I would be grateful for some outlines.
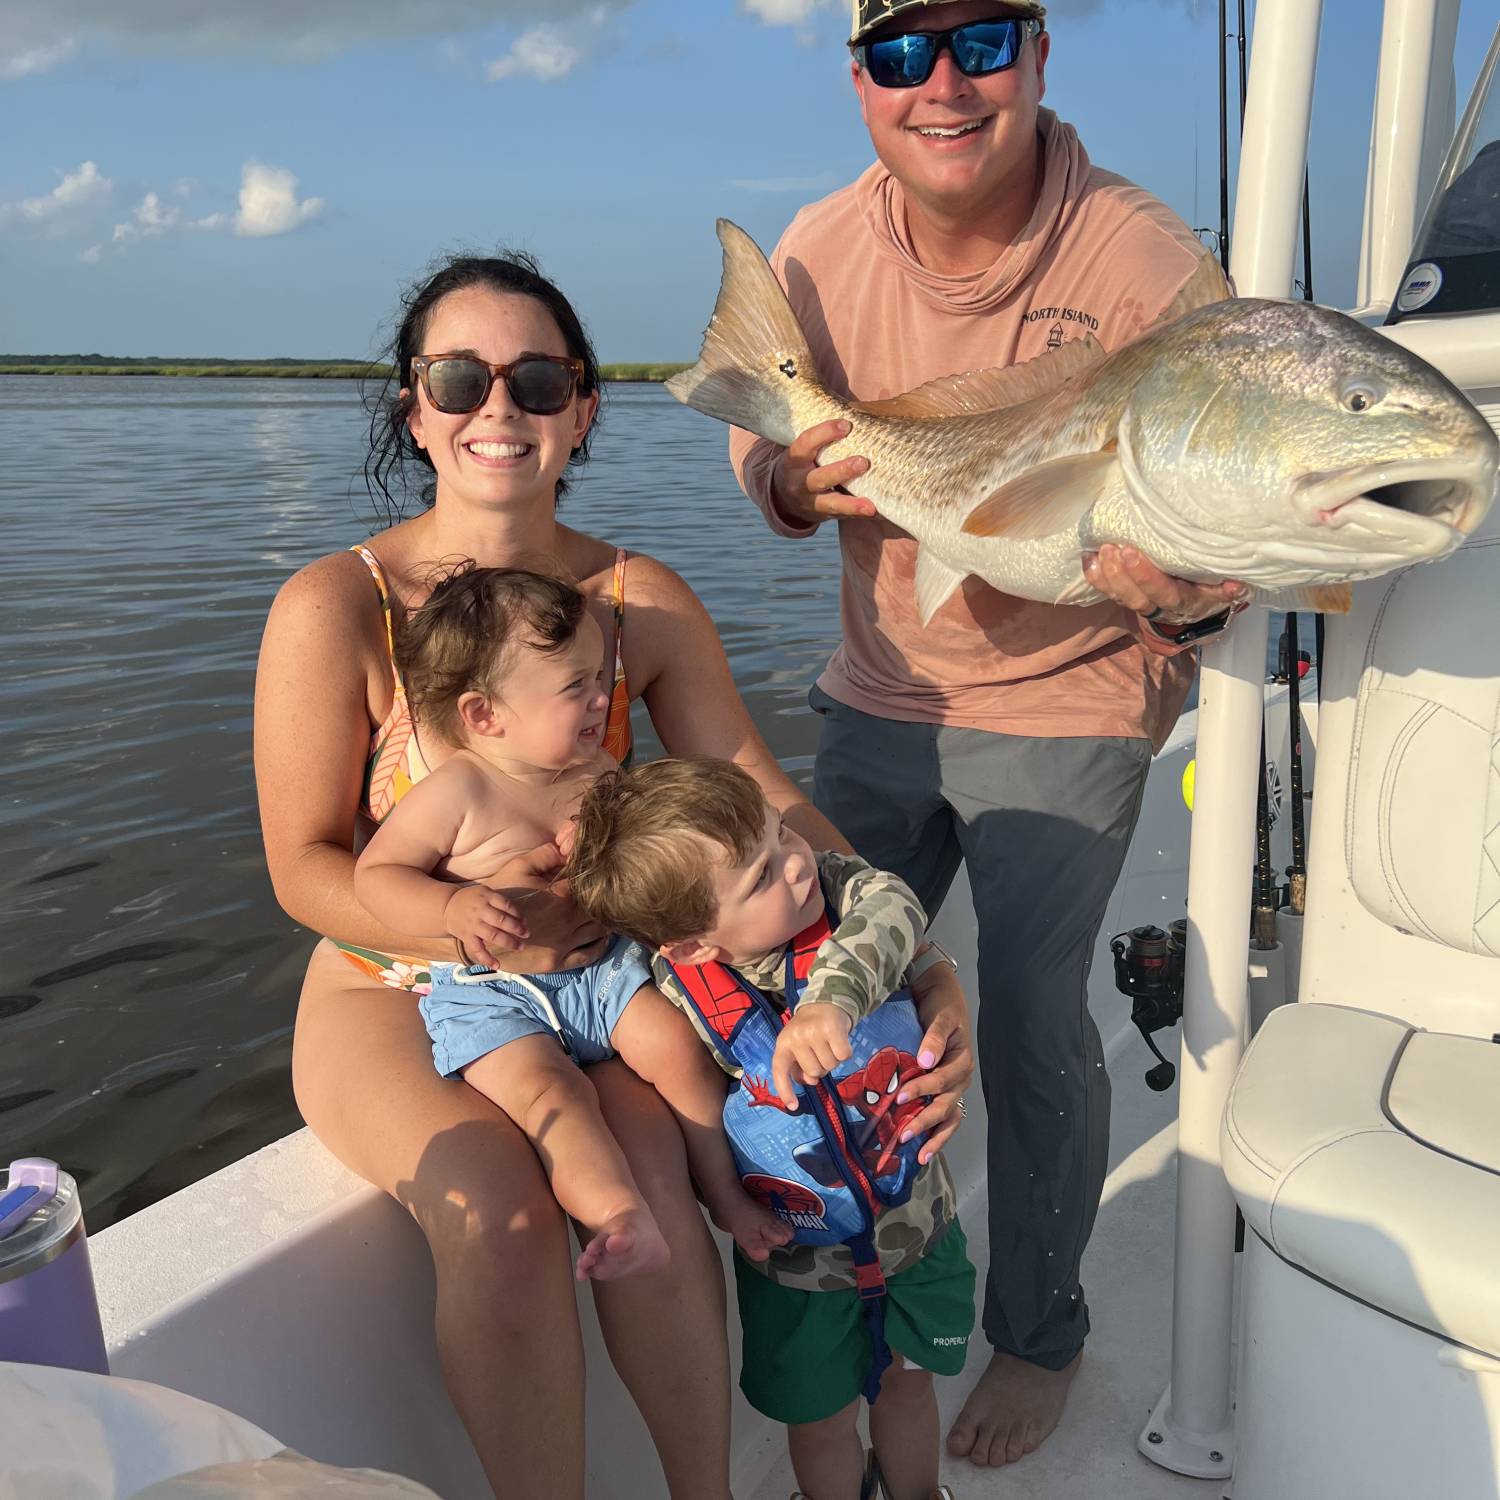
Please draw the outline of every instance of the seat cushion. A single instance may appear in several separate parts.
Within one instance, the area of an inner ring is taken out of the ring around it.
[[[1420,1032],[1411,1036],[1401,1054],[1387,1088],[1386,1111],[1394,1126],[1416,1139],[1490,1173],[1500,1173],[1500,1045],[1477,1043],[1470,1037]]]
[[[1500,1045],[1477,1038],[1423,1033],[1387,1016],[1330,1005],[1298,1004],[1273,1010],[1248,1050],[1226,1106],[1221,1140],[1225,1172],[1248,1225],[1285,1261],[1387,1314],[1483,1353],[1500,1359],[1500,1277],[1493,1271],[1500,1252]]]
[[[1500,535],[1475,540],[1438,568],[1412,567],[1392,576],[1369,640],[1359,684],[1345,825],[1345,863],[1351,885],[1366,910],[1397,929],[1467,953],[1500,959],[1500,675],[1496,671],[1495,641],[1500,634]]]

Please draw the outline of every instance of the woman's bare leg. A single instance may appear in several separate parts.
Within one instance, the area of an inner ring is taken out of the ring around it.
[[[583,1361],[566,1224],[531,1145],[517,1127],[474,1088],[438,1077],[414,996],[364,980],[326,943],[314,953],[299,1007],[292,1063],[298,1107],[318,1137],[345,1165],[401,1202],[421,1226],[433,1254],[437,1286],[436,1337],[449,1392],[496,1494],[539,1494],[554,1500],[584,1500]]]
[[[610,1357],[646,1421],[661,1461],[672,1500],[728,1500],[730,1387],[724,1286],[720,1259],[690,1182],[683,1141],[675,1119],[655,1091],[616,1059],[587,1070],[598,1091],[600,1106],[671,1249],[671,1264],[665,1272],[594,1285],[596,1305]]]

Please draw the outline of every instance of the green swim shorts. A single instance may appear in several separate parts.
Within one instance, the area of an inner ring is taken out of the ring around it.
[[[818,1421],[843,1409],[860,1394],[872,1361],[872,1349],[861,1300],[856,1290],[809,1291],[777,1284],[742,1260],[737,1251],[734,1258],[738,1303],[743,1333],[740,1387],[757,1411],[787,1425]],[[892,1353],[937,1374],[954,1375],[962,1369],[974,1320],[975,1273],[961,1225],[956,1220],[924,1260],[887,1280],[885,1334]]]

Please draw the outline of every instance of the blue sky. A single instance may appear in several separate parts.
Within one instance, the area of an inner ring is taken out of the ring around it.
[[[732,217],[769,248],[799,206],[856,176],[872,158],[847,79],[846,0],[283,0],[0,0],[0,326],[0,352],[361,357],[376,348],[403,285],[442,249],[510,243],[531,249],[579,306],[605,360],[692,358],[718,282],[714,217]],[[1048,103],[1077,125],[1095,160],[1154,191],[1194,225],[1217,223],[1216,0],[1052,0]],[[1312,154],[1318,299],[1346,306],[1352,298],[1380,9],[1375,0],[1327,0]],[[1494,25],[1489,0],[1467,0],[1459,35],[1459,100],[1465,99]]]

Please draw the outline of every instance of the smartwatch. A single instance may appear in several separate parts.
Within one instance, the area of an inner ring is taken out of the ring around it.
[[[1156,621],[1142,617],[1144,624],[1159,638],[1175,645],[1183,645],[1213,637],[1224,632],[1237,610],[1232,606],[1216,614],[1203,619],[1179,625],[1164,627]]]
[[[914,956],[906,971],[906,984],[909,986],[936,964],[946,964],[957,974],[959,970],[956,960],[944,949],[933,940],[927,939]]]

